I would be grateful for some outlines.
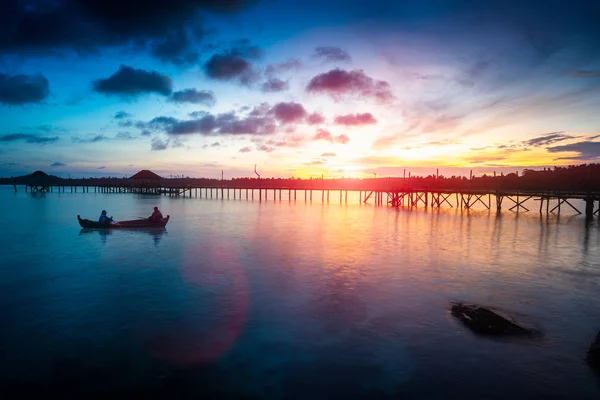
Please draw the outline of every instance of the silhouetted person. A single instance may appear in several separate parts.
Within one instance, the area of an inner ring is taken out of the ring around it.
[[[101,214],[98,221],[101,224],[110,224],[113,220],[112,216],[111,218],[107,217],[107,212],[106,210],[102,210]]]
[[[158,207],[154,207],[154,210],[152,214],[148,219],[152,221],[161,221],[163,218],[163,216]]]

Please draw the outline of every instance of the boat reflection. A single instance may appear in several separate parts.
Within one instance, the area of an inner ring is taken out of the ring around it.
[[[151,227],[147,228],[133,228],[121,229],[99,228],[82,228],[78,235],[91,234],[95,232],[100,236],[102,241],[105,243],[107,239],[107,237],[113,235],[114,232],[118,231],[123,232],[127,232],[146,233],[152,237],[155,245],[158,245],[163,235],[167,234],[167,231],[165,227]]]

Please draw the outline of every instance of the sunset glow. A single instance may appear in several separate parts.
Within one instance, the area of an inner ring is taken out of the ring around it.
[[[14,176],[42,170],[61,177],[127,176],[146,168],[165,176],[220,177],[223,170],[226,178],[252,176],[255,163],[265,177],[356,177],[401,175],[406,168],[416,174],[455,174],[501,172],[598,161],[600,150],[600,56],[597,6],[588,1],[553,2],[553,7],[515,2],[478,2],[467,9],[462,1],[436,2],[402,1],[328,1],[326,11],[318,1],[234,1],[212,2],[188,0],[166,8],[144,6],[146,18],[137,18],[135,4],[114,10],[123,25],[113,24],[109,14],[97,15],[93,0],[80,7],[69,7],[70,1],[18,3],[6,11],[13,24],[0,27],[0,113],[0,176]],[[47,20],[50,28],[64,17],[82,24],[55,28],[51,37],[40,31],[26,35],[22,29],[32,20]]]

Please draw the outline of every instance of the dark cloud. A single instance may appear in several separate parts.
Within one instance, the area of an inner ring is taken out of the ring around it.
[[[289,89],[289,85],[287,81],[284,81],[278,78],[272,77],[270,77],[267,81],[262,84],[261,89],[264,92],[279,92],[284,91]]]
[[[160,129],[164,130],[178,122],[178,120],[172,117],[159,116],[152,119],[145,127],[152,129]]]
[[[264,117],[244,117],[240,118],[233,113],[226,113],[217,115],[208,114],[200,118],[183,121],[179,121],[169,117],[161,117],[163,122],[160,127],[166,132],[172,135],[201,134],[204,135],[232,135],[255,134],[271,134],[275,132],[275,119]]]
[[[183,65],[196,63],[199,59],[200,55],[193,47],[194,41],[203,38],[206,32],[198,27],[195,29],[187,29],[184,27],[178,27],[169,31],[164,37],[153,40],[150,44],[150,53],[159,60],[172,63],[176,65]]]
[[[250,111],[248,115],[253,117],[257,117],[266,116],[269,112],[271,108],[268,102],[262,102],[260,105],[256,106]]]
[[[244,147],[240,149],[239,152],[244,153],[250,152],[252,151],[250,147]]]
[[[103,141],[109,140],[110,139],[106,136],[102,134],[97,134],[99,135],[94,135],[86,139],[81,138],[77,137],[72,137],[72,141],[75,143],[97,143]]]
[[[107,168],[104,166],[99,166],[101,167],[97,167],[96,169],[101,170]]]
[[[334,157],[338,155],[335,153],[330,152],[326,152],[326,153],[321,154],[321,157]]]
[[[316,140],[320,140],[327,141],[331,143],[336,143],[345,144],[349,142],[349,138],[345,135],[344,134],[336,136],[334,136],[328,131],[324,129],[318,129],[313,139]]]
[[[148,93],[155,93],[166,96],[170,95],[172,91],[172,82],[170,78],[157,72],[140,69],[136,69],[122,64],[117,71],[108,78],[95,80],[93,83],[93,87],[96,92],[108,95],[131,96],[136,96]]]
[[[340,48],[336,47],[318,47],[314,49],[313,57],[316,58],[322,59],[330,62],[350,62],[351,58],[349,54],[345,51]]]
[[[11,134],[7,134],[0,137],[0,142],[5,142],[24,141],[27,143],[41,144],[45,144],[55,142],[59,140],[59,136],[47,137],[41,136],[33,134],[19,133],[15,133]]]
[[[200,111],[196,111],[189,113],[189,116],[194,118],[198,118],[203,117],[210,114],[209,112],[202,110],[198,110]]]
[[[203,104],[207,106],[213,106],[216,102],[216,98],[213,92],[209,90],[203,90],[199,91],[193,88],[192,88],[174,92],[170,98],[171,101],[179,103],[184,103]]]
[[[105,141],[116,140],[130,140],[137,139],[137,137],[128,132],[119,132],[113,137],[109,137],[103,134],[92,135],[86,138],[83,138],[74,136],[71,138],[74,143],[97,143]]]
[[[128,132],[118,132],[115,137],[115,139],[122,140],[132,140],[137,138],[130,133]]]
[[[172,148],[177,148],[184,147],[184,145],[183,140],[182,142],[180,138],[174,138],[170,140],[171,149]]]
[[[600,158],[600,142],[586,141],[581,141],[575,143],[564,145],[551,147],[547,148],[547,151],[553,153],[570,152],[574,152],[578,154],[576,156],[568,157],[562,157],[558,159],[581,160],[587,160],[591,161]]]
[[[364,113],[360,114],[358,113],[356,114],[350,114],[338,116],[334,118],[334,123],[338,125],[351,126],[359,126],[363,125],[376,124],[377,120],[373,116],[371,113]]]
[[[549,133],[548,134],[525,141],[521,143],[526,146],[537,147],[550,145],[558,142],[566,140],[575,138],[574,136],[568,135],[563,132],[565,131],[559,131],[555,132]]]
[[[156,137],[152,139],[151,144],[151,151],[159,151],[164,150],[168,148],[168,140],[163,140],[159,138]]]
[[[270,76],[274,74],[285,73],[290,71],[299,69],[303,64],[297,59],[291,59],[282,63],[276,64],[271,64],[266,67],[265,71],[265,75]]]
[[[600,78],[600,70],[578,70],[573,73],[572,76],[576,77],[585,78]]]
[[[0,103],[11,105],[20,105],[30,103],[38,103],[44,100],[49,94],[49,81],[42,75],[9,75],[0,73]]]
[[[318,113],[314,112],[316,113],[312,113],[307,116],[306,121],[309,125],[316,125],[321,124],[325,122],[325,118],[322,114]]]
[[[231,81],[236,81],[245,85],[249,85],[255,82],[259,79],[259,73],[255,70],[253,65],[250,60],[260,58],[262,53],[256,46],[251,46],[247,40],[243,40],[237,42],[233,47],[220,53],[214,54],[204,65],[204,70],[208,77],[216,80]]]
[[[124,111],[119,111],[115,113],[114,118],[115,119],[119,119],[119,120],[128,118],[132,117],[132,114],[128,113]]]
[[[197,54],[193,49],[205,34],[200,21],[199,14],[205,12],[233,13],[242,9],[255,0],[151,0],[127,0],[123,1],[103,0],[19,1],[15,0],[8,0],[8,4],[3,3],[2,13],[0,17],[0,53],[9,54],[46,54],[64,50],[70,50],[80,53],[91,53],[107,46],[127,45],[134,43],[141,48],[147,47],[154,56],[162,60],[177,63],[194,62],[197,58]]]
[[[218,142],[215,142],[211,144],[211,147],[219,147],[222,145]]]
[[[317,75],[311,79],[306,88],[306,92],[323,93],[330,95],[335,101],[339,101],[346,97],[352,96],[370,99],[379,103],[388,103],[394,100],[389,83],[375,80],[368,76],[361,70],[346,71],[341,69],[334,69],[329,72]]]
[[[51,167],[59,167],[66,166],[67,164],[60,162],[55,162],[49,165]]]
[[[301,104],[293,102],[280,102],[274,106],[271,110],[277,120],[284,124],[288,124],[301,122],[306,116],[307,112]]]

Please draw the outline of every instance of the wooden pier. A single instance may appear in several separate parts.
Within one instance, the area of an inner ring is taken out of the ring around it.
[[[471,189],[433,189],[425,187],[411,187],[367,189],[355,188],[347,189],[320,187],[273,187],[263,188],[259,187],[199,186],[158,186],[78,185],[25,185],[25,192],[62,193],[66,192],[77,193],[125,193],[143,195],[161,195],[173,197],[192,197],[210,199],[221,199],[271,201],[299,201],[311,202],[320,198],[321,204],[337,201],[341,204],[348,204],[348,192],[354,193],[353,199],[358,194],[358,203],[380,206],[415,208],[419,207],[437,209],[446,207],[470,210],[477,206],[492,211],[501,212],[504,206],[508,211],[523,212],[532,211],[524,204],[531,200],[539,202],[539,213],[549,215],[554,213],[558,214],[566,207],[573,210],[578,214],[585,214],[589,218],[600,215],[600,192],[499,190]],[[585,210],[580,210],[573,203],[576,199],[585,202]],[[16,192],[18,185],[14,185]]]

